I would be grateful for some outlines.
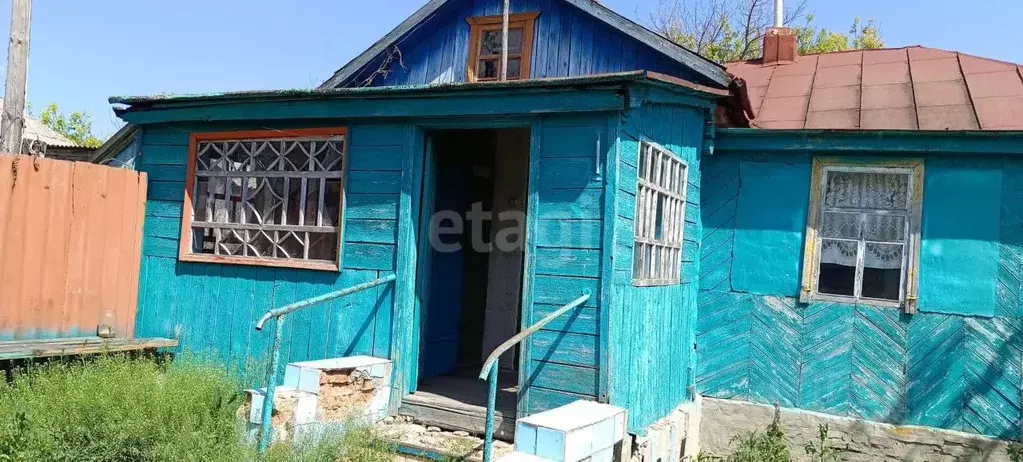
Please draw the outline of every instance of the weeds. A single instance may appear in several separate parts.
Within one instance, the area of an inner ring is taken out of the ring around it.
[[[729,462],[787,462],[791,459],[784,432],[780,423],[780,410],[776,404],[773,421],[762,434],[755,431],[744,438],[738,438],[738,445],[733,453],[725,459]]]
[[[804,447],[806,453],[812,460],[822,462],[835,461],[839,459],[840,449],[828,445],[829,432],[829,428],[827,424],[819,424],[819,436],[817,441],[807,443]]]
[[[194,360],[167,362],[119,357],[105,357],[94,360],[33,366],[13,373],[13,380],[0,384],[0,461],[50,460],[55,461],[252,461],[264,459],[268,461],[383,461],[389,449],[367,430],[351,431],[342,436],[307,445],[278,444],[265,458],[257,456],[253,447],[243,442],[241,422],[237,414],[244,400],[240,390],[242,377],[224,372],[223,366]]]

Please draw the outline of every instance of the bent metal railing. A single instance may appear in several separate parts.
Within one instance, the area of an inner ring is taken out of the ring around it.
[[[571,302],[565,305],[500,345],[491,353],[485,362],[478,378],[489,381],[489,390],[487,402],[483,462],[492,462],[492,449],[498,374],[497,362],[501,355],[546,325],[567,312],[580,306],[591,298],[589,291],[584,291],[583,295]]]
[[[268,369],[266,383],[266,392],[264,398],[261,416],[259,438],[259,451],[265,453],[272,440],[272,429],[271,422],[275,390],[277,386],[275,381],[279,375],[280,351],[282,340],[284,316],[295,311],[313,306],[359,292],[395,281],[397,276],[392,274],[385,277],[338,291],[300,301],[278,308],[267,311],[257,323],[255,327],[257,331],[262,331],[264,324],[271,319],[276,319],[274,333],[274,337]]]

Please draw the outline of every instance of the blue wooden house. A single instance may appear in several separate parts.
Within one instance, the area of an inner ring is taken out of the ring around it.
[[[699,394],[896,423],[913,423],[1007,437],[1018,433],[1022,361],[1020,286],[1023,191],[1013,181],[1023,144],[1023,80],[1016,65],[918,48],[804,57],[783,54],[721,67],[588,0],[511,0],[506,63],[502,58],[501,0],[433,0],[316,89],[182,96],[114,97],[120,117],[136,127],[137,168],[149,174],[138,322],[139,335],[178,337],[184,350],[213,351],[239,365],[265,359],[270,340],[251,328],[266,310],[393,275],[396,281],[296,313],[285,326],[282,350],[289,361],[369,354],[394,361],[392,409],[455,428],[478,429],[484,389],[469,386],[490,350],[565,305],[589,294],[583,303],[538,331],[502,359],[502,394],[497,398],[506,435],[512,419],[585,398],[625,407],[629,431],[639,435]],[[788,43],[771,33],[764,49],[776,51]]]

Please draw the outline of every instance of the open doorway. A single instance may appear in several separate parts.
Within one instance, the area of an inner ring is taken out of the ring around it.
[[[530,138],[529,129],[502,129],[498,130],[444,130],[431,132],[425,161],[420,232],[421,245],[417,275],[417,289],[421,305],[420,364],[416,393],[406,398],[403,410],[424,422],[456,430],[482,431],[487,395],[487,383],[477,378],[485,359],[496,347],[516,334],[521,324],[521,293]],[[510,437],[517,402],[518,350],[504,354],[499,364],[500,391],[496,400],[500,417],[512,416],[504,423],[498,421],[498,436]]]

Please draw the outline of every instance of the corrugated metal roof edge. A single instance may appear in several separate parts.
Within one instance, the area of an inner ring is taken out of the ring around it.
[[[341,97],[399,96],[408,94],[528,88],[557,88],[584,85],[593,85],[640,82],[645,81],[662,84],[686,93],[697,93],[712,97],[728,96],[730,92],[697,84],[659,73],[646,71],[632,71],[619,73],[599,74],[586,76],[523,80],[503,82],[459,82],[423,85],[328,89],[293,89],[231,92],[200,94],[137,96],[113,96],[108,99],[109,103],[133,106],[151,106],[176,103],[192,103],[239,100],[285,99],[307,99]],[[119,114],[130,109],[121,108],[114,111]]]
[[[904,155],[909,154],[1012,154],[1023,155],[1023,131],[975,130],[873,130],[851,129],[769,129],[747,128],[718,128],[715,133],[715,152],[734,150],[827,152],[835,155],[850,154]]]

